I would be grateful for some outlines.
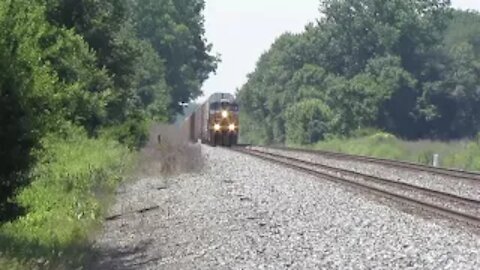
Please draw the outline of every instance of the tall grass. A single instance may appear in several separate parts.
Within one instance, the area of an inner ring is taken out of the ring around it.
[[[338,138],[322,141],[314,145],[314,148],[323,150],[375,157],[414,162],[428,165],[432,165],[434,154],[439,154],[440,158],[440,166],[449,168],[453,168],[476,171],[480,171],[480,144],[476,141],[464,141],[442,142],[425,140],[421,141],[407,141],[401,140],[392,135],[384,133],[377,133],[372,135],[355,138],[345,139]]]
[[[18,193],[15,200],[20,206],[26,209],[26,214],[16,220],[0,226],[0,269],[30,269],[34,266],[45,268],[61,269],[74,267],[82,264],[86,258],[89,241],[92,231],[100,225],[104,215],[105,207],[132,161],[133,155],[129,150],[112,140],[106,138],[90,139],[81,132],[67,139],[59,140],[53,136],[43,139],[43,149],[35,154],[39,159],[31,174],[32,183]]]

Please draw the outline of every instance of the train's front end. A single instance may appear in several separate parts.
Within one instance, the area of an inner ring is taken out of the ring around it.
[[[239,107],[232,94],[217,94],[216,98],[213,98],[210,103],[209,117],[210,135],[210,143],[213,145],[232,146],[237,144],[239,131]]]

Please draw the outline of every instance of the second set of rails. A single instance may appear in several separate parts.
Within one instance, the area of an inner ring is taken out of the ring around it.
[[[281,147],[271,147],[269,148],[280,150],[294,152],[301,152],[319,155],[332,158],[343,160],[347,160],[364,162],[381,165],[393,168],[406,169],[417,171],[426,172],[432,173],[438,175],[452,177],[466,180],[471,181],[478,181],[480,184],[480,172],[474,172],[448,168],[435,167],[427,165],[421,164],[395,160],[379,158],[370,157],[368,156],[354,155],[342,153],[326,151],[295,148]]]
[[[465,222],[476,227],[480,227],[480,200],[476,198],[471,198],[458,194],[454,194],[447,192],[377,176],[315,162],[303,158],[295,157],[288,154],[295,153],[313,154],[329,158],[360,162],[374,163],[388,168],[405,169],[424,172],[451,177],[459,181],[467,181],[471,184],[480,186],[480,174],[472,172],[437,168],[397,161],[319,151],[278,147],[266,147],[238,146],[231,149],[235,151],[249,155],[271,162],[313,175],[322,179],[328,180],[388,198],[414,207],[433,212],[442,216]]]

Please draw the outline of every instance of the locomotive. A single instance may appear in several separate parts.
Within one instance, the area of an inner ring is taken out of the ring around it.
[[[202,143],[209,144],[213,146],[221,145],[222,146],[230,146],[238,144],[239,124],[239,107],[233,95],[228,93],[215,93],[209,97],[207,101],[197,108],[195,112],[186,119],[184,124],[188,134],[191,141],[196,142],[201,141]]]

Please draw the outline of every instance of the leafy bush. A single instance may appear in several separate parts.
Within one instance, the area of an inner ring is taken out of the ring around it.
[[[305,144],[314,142],[324,138],[325,134],[329,132],[330,128],[330,123],[332,118],[330,109],[320,100],[316,99],[311,99],[300,102],[288,108],[285,114],[286,124],[286,134],[288,143],[301,144]]]
[[[132,149],[138,149],[145,145],[148,139],[148,133],[149,121],[142,117],[132,117],[124,123],[109,127],[103,129],[100,133],[104,136],[110,138],[119,142],[127,146]]]
[[[38,145],[38,140],[50,129],[57,125],[62,118],[62,111],[59,107],[59,100],[56,90],[57,79],[49,65],[42,62],[42,54],[39,44],[43,34],[48,28],[43,19],[43,11],[36,4],[32,4],[28,1],[0,1],[0,140],[2,144],[0,152],[0,200],[0,221],[10,218],[10,214],[3,211],[7,200],[18,187],[24,184],[23,177],[18,177],[29,168],[34,161],[30,154],[31,148]]]
[[[21,261],[39,258],[43,258],[51,263],[58,263],[60,259],[69,258],[72,264],[79,264],[82,260],[82,254],[77,254],[73,257],[66,256],[70,251],[72,255],[79,252],[79,248],[86,248],[89,235],[94,227],[101,222],[104,214],[106,201],[112,194],[132,160],[131,152],[116,142],[107,138],[89,139],[81,129],[75,129],[68,139],[58,139],[58,135],[50,135],[42,140],[43,149],[34,154],[38,157],[38,161],[31,173],[32,184],[19,192],[15,200],[18,204],[27,210],[27,214],[14,221],[3,224],[0,228],[0,251],[9,257],[16,258]]]
[[[358,138],[371,136],[383,132],[375,128],[361,128],[354,131],[350,134],[352,138]]]
[[[379,132],[379,133],[374,134],[369,137],[372,141],[380,143],[381,142],[394,142],[396,138],[394,135],[383,132]]]

